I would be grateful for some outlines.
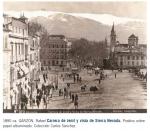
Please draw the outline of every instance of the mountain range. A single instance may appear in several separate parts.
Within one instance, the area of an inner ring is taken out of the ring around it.
[[[127,43],[128,37],[132,34],[134,34],[139,37],[139,44],[146,44],[146,22],[144,21],[137,20],[131,19],[127,19],[110,15],[106,14],[101,17],[98,18],[100,19],[96,19],[96,17],[87,17],[88,15],[85,17],[82,16],[84,15],[80,15],[63,13],[59,12],[61,13],[52,13],[46,17],[47,16],[42,16],[32,17],[29,19],[31,23],[32,22],[36,22],[40,24],[47,29],[48,33],[51,34],[62,34],[70,38],[85,38],[89,40],[100,41],[105,40],[103,39],[107,38],[109,42],[110,37],[110,33],[112,26],[110,23],[111,21],[113,25],[113,19],[114,17],[115,32],[116,30],[117,39],[121,44]],[[104,22],[107,21],[107,23]]]

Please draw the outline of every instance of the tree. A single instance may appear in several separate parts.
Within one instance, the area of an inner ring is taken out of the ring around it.
[[[107,46],[104,41],[97,42],[93,41],[89,41],[83,38],[82,38],[78,40],[77,40],[72,43],[72,48],[69,52],[70,57],[72,58],[77,65],[83,66],[88,63],[90,62],[96,66],[102,66],[103,60],[103,59],[107,57]]]

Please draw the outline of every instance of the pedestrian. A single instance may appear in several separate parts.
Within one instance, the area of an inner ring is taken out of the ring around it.
[[[70,83],[67,83],[67,87],[70,88]]]
[[[38,84],[36,82],[36,89],[38,89]]]
[[[70,90],[69,94],[70,100],[71,98],[71,92]]]
[[[99,80],[99,85],[101,82],[101,77]]]
[[[74,94],[72,94],[72,102],[74,102]]]
[[[59,96],[61,96],[62,92],[61,93],[61,89],[59,89]]]
[[[46,95],[43,96],[43,100],[45,108],[46,110],[47,108],[47,102]]]
[[[45,85],[43,83],[42,85],[42,91],[46,90],[45,89]]]
[[[75,74],[74,77],[74,84],[76,80]]]
[[[68,97],[67,96],[67,90],[68,89],[64,88],[64,98]]]
[[[50,90],[50,98],[52,98],[53,91],[53,87],[51,87]]]
[[[75,100],[74,103],[75,109],[78,109],[78,100]]]
[[[115,74],[115,80],[116,78],[116,72]]]
[[[75,100],[78,100],[78,95],[76,93],[75,98]]]
[[[77,82],[79,82],[79,74],[77,74]]]
[[[39,100],[39,95],[37,95],[36,98],[36,103],[39,110],[40,101]]]
[[[58,85],[56,85],[55,87],[56,91],[58,89]]]
[[[79,80],[81,84],[82,81],[82,78],[80,76]]]
[[[78,109],[78,95],[76,93],[74,103],[75,109]]]
[[[30,108],[32,105],[32,96],[31,93],[29,99],[30,97]]]

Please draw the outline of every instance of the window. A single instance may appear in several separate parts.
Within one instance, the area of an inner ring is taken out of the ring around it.
[[[26,35],[26,29],[24,29],[24,35]]]
[[[120,60],[123,60],[123,56],[120,56]]]
[[[55,61],[53,59],[52,61],[52,66],[56,65],[55,64]]]
[[[17,43],[15,43],[15,47],[16,59],[17,61]]]
[[[56,61],[57,66],[58,65],[58,61]]]
[[[130,56],[128,56],[127,59],[130,60]]]
[[[131,57],[134,59],[132,60],[135,60],[135,56]]]
[[[25,45],[25,59],[27,59],[28,51],[28,45]]]
[[[50,65],[50,61],[48,61],[49,66]]]
[[[10,69],[10,81],[13,82],[14,80],[14,69]]]
[[[128,60],[128,65],[130,65],[130,62]]]
[[[13,45],[12,44],[14,43],[11,43],[11,60],[13,63]]]
[[[15,33],[17,33],[17,27],[15,27]]]
[[[138,55],[137,57],[137,61],[139,59]]]
[[[21,54],[20,51],[21,51],[20,48],[20,44],[18,44],[19,48],[19,56]]]
[[[4,44],[5,42],[4,47],[4,48],[8,48],[8,42],[7,44],[8,40],[7,42],[7,36],[5,36]]]
[[[15,29],[13,25],[12,27],[12,31],[15,32]]]
[[[141,60],[145,59],[143,58],[145,57],[141,56]]]
[[[43,61],[44,65],[46,65],[46,61]]]
[[[21,44],[21,50],[23,56],[24,54],[24,46],[25,45]]]
[[[123,62],[121,60],[120,63],[121,67],[123,64]]]
[[[143,65],[143,61],[141,61],[141,65]]]
[[[23,36],[24,34],[24,28],[23,30]]]
[[[137,65],[138,67],[139,63],[137,60]]]
[[[132,61],[132,65],[134,66],[134,61]]]

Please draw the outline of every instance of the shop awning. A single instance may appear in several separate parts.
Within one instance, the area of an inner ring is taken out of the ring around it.
[[[25,75],[24,74],[24,73],[20,66],[17,66],[16,68],[20,75],[21,76]]]
[[[28,74],[29,73],[29,69],[24,65],[22,66],[21,67],[21,68],[25,74]]]

